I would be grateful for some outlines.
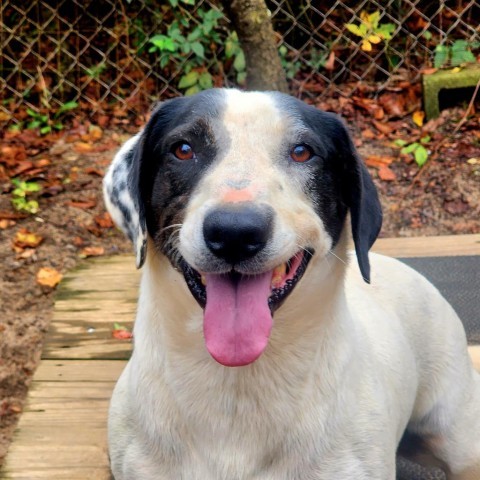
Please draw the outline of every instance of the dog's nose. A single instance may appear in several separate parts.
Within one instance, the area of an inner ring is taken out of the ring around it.
[[[218,257],[233,265],[252,257],[264,248],[272,232],[273,212],[270,208],[263,208],[248,206],[241,207],[219,208],[207,214],[203,226],[203,233],[205,241],[210,251]]]

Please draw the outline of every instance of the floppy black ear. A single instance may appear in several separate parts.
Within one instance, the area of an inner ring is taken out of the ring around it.
[[[125,143],[115,156],[104,178],[103,184],[104,198],[107,209],[115,223],[127,235],[134,245],[137,268],[141,268],[146,258],[147,240],[146,217],[143,203],[140,198],[139,181],[139,175],[144,139],[144,134],[140,132]]]
[[[382,212],[376,188],[370,175],[366,167],[356,151],[356,150],[345,127],[343,127],[347,138],[344,152],[345,158],[344,157],[346,172],[346,190],[345,194],[347,204],[350,210],[352,233],[357,259],[363,279],[370,284],[370,267],[368,255],[369,250],[374,243],[380,231],[382,223]]]
[[[350,206],[352,234],[355,246],[356,254],[361,273],[366,282],[370,284],[370,268],[368,252],[374,243],[380,231],[382,223],[382,212],[376,188],[368,171],[360,158],[354,152],[355,160],[355,174],[351,186],[351,201]]]

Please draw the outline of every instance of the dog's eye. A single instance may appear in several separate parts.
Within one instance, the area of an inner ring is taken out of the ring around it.
[[[296,162],[305,162],[311,159],[313,155],[313,152],[308,146],[301,144],[295,146],[291,149],[290,154],[291,158]]]
[[[189,160],[193,159],[195,155],[191,145],[186,142],[181,142],[177,144],[176,144],[173,149],[173,154],[180,160]]]

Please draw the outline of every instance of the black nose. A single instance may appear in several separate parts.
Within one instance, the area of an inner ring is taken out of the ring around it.
[[[208,247],[213,254],[231,264],[236,264],[252,257],[264,248],[271,234],[273,219],[273,210],[269,207],[261,207],[243,206],[241,207],[219,208],[212,211],[206,216],[203,226],[204,239]]]

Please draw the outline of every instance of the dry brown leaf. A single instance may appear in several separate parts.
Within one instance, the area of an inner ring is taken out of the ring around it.
[[[108,212],[104,212],[103,214],[100,214],[95,217],[94,220],[97,225],[102,228],[113,228],[114,226],[113,220]]]
[[[92,246],[90,247],[86,247],[80,251],[80,256],[84,258],[95,256],[100,256],[104,255],[105,251],[104,247],[98,247]]]
[[[132,333],[125,329],[114,329],[112,332],[112,337],[119,340],[127,340],[132,338],[133,337]]]
[[[365,160],[366,165],[371,167],[378,168],[389,165],[394,161],[394,157],[389,156],[385,156],[371,155],[372,156],[368,156]]]
[[[36,279],[37,283],[43,286],[46,286],[52,288],[56,287],[61,280],[63,276],[62,274],[53,268],[49,267],[43,267],[37,272]]]
[[[17,258],[22,259],[27,259],[32,257],[36,252],[37,251],[33,248],[27,248],[17,255]]]
[[[393,181],[397,178],[396,177],[395,173],[387,166],[386,165],[382,165],[379,169],[378,171],[378,175],[381,180],[386,181]]]
[[[16,223],[15,221],[7,219],[0,219],[0,229],[4,230],[15,225]]]
[[[74,146],[74,150],[78,153],[89,153],[92,151],[93,147],[91,143],[83,142],[76,142]]]
[[[102,177],[104,176],[105,172],[102,170],[98,169],[94,167],[88,167],[84,170],[86,174],[96,175]]]
[[[89,128],[88,134],[90,138],[94,141],[97,141],[101,139],[103,135],[103,131],[100,127],[95,125],[91,125]]]
[[[28,248],[37,248],[44,239],[41,235],[31,232],[24,228],[21,228],[15,235],[13,242],[14,246],[21,249]]]
[[[362,138],[366,139],[371,140],[377,137],[377,134],[372,130],[368,128],[364,130],[361,133]]]
[[[91,200],[87,201],[69,201],[65,203],[66,206],[70,206],[76,208],[85,209],[89,209],[94,208],[97,204],[98,203],[94,200]]]
[[[324,67],[325,69],[329,71],[333,71],[334,67],[335,59],[335,52],[332,50],[329,55],[328,59],[325,64]]]
[[[380,122],[376,120],[373,120],[372,122],[377,130],[378,130],[386,135],[388,135],[393,132],[393,128],[389,125],[385,123]]]
[[[401,117],[405,115],[405,108],[406,104],[404,96],[396,93],[387,93],[380,96],[379,101],[380,104],[388,115],[395,117]]]

